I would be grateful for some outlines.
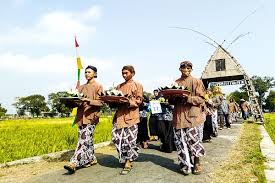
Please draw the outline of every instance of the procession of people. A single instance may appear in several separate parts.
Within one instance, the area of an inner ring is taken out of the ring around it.
[[[183,175],[194,174],[199,174],[203,171],[203,167],[199,157],[205,156],[205,150],[202,143],[211,142],[212,137],[218,137],[218,131],[225,128],[230,129],[231,123],[236,122],[239,108],[233,97],[229,98],[230,104],[227,100],[220,87],[214,87],[206,90],[201,80],[192,76],[193,64],[189,61],[182,61],[179,66],[180,77],[174,81],[177,86],[183,86],[189,89],[189,95],[163,96],[158,89],[153,91],[153,97],[147,96],[144,93],[142,84],[133,79],[135,74],[135,70],[133,66],[129,65],[124,66],[121,71],[122,76],[125,81],[114,88],[128,98],[121,98],[117,102],[113,119],[112,134],[112,141],[118,153],[118,160],[123,166],[120,175],[127,175],[134,167],[134,162],[139,156],[139,148],[150,148],[147,142],[159,140],[161,144],[158,150],[168,153],[176,151],[178,158],[179,168]],[[82,101],[78,106],[75,122],[78,127],[78,142],[74,154],[68,163],[64,167],[70,174],[74,173],[79,168],[92,166],[98,164],[94,151],[93,137],[95,129],[100,117],[100,107],[104,104],[100,97],[103,90],[103,86],[94,79],[97,78],[97,68],[93,66],[88,66],[85,70],[85,76],[87,83],[79,87],[78,91],[84,94]],[[249,109],[248,103],[242,99],[240,107],[245,120],[248,117]]]

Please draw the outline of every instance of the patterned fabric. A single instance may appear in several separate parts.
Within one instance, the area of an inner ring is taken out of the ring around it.
[[[195,165],[191,162],[191,158],[192,156],[199,157],[204,156],[205,152],[204,148],[200,142],[197,128],[195,126],[194,128],[174,129],[174,138],[178,156],[178,160],[181,168],[183,168],[186,170],[191,171],[191,168]]]
[[[70,161],[70,162],[74,164],[78,167],[82,166],[94,160],[96,160],[96,158],[94,154],[94,149],[93,136],[96,125],[86,124],[88,125],[83,125],[78,128],[78,140],[77,147],[73,156]]]
[[[167,110],[166,109],[165,113],[163,113],[159,114],[158,119],[159,120],[172,121],[173,119],[173,113],[171,111]]]
[[[198,134],[200,142],[202,142],[203,138],[203,133],[204,123],[200,124],[202,125],[199,125],[196,127],[198,131]]]
[[[237,120],[237,113],[235,112],[233,113],[229,113],[229,123],[232,124],[234,120],[235,123]]]
[[[227,114],[229,113],[229,105],[226,99],[223,99],[221,103],[221,112]]]
[[[139,114],[141,118],[147,118],[147,111],[145,110],[141,110],[143,111],[139,111]]]
[[[214,111],[213,109],[212,120],[213,132],[216,136],[218,133],[218,116],[216,108]]]
[[[138,152],[136,152],[140,149],[138,148],[136,143],[138,130],[138,125],[136,124],[130,127],[127,127],[118,129],[116,125],[116,124],[113,125],[112,134],[112,140],[116,147],[119,157],[119,162],[122,163],[126,160],[134,161],[135,160],[138,158]]]

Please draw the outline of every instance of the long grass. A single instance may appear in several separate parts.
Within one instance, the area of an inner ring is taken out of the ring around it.
[[[74,149],[76,145],[77,141],[77,126],[72,127],[73,118],[62,118],[58,119],[40,119],[18,120],[9,120],[0,122],[0,163],[4,163],[6,162],[24,158],[68,149]],[[97,143],[110,140],[111,139],[112,117],[101,117],[99,123],[96,127],[94,138],[94,143]]]
[[[267,113],[264,115],[265,121],[265,128],[273,141],[274,144],[275,142],[275,113]]]
[[[229,183],[234,182],[239,183],[258,182],[263,183],[267,181],[264,174],[264,165],[265,159],[261,153],[259,144],[262,138],[259,131],[258,125],[254,123],[249,123],[247,122],[242,126],[240,138],[233,150],[230,154],[229,158],[222,164],[220,168],[216,170],[214,177],[214,182],[220,182]]]

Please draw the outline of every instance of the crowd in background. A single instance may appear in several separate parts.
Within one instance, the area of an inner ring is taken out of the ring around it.
[[[154,90],[152,96],[148,96],[144,95],[144,99],[143,103],[140,107],[140,119],[138,134],[138,142],[142,148],[148,148],[148,141],[155,141],[159,140],[161,143],[159,149],[164,152],[171,152],[175,150],[173,128],[172,122],[173,118],[173,105],[169,105],[168,101],[164,99],[160,94],[159,96],[158,90]],[[245,120],[249,117],[250,107],[248,102],[241,98],[239,105],[232,96],[226,96],[222,91],[220,87],[214,87],[210,89],[206,90],[204,111],[205,113],[205,122],[198,128],[200,132],[200,138],[202,142],[210,142],[213,137],[218,137],[218,131],[225,129],[230,129],[232,123],[238,122],[238,119],[242,118]],[[152,101],[160,103],[161,109],[159,113],[152,113],[151,106],[150,104]]]

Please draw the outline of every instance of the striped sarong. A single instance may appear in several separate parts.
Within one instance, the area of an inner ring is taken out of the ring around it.
[[[138,148],[136,143],[138,130],[138,125],[136,124],[130,127],[120,128],[122,129],[117,129],[116,124],[113,125],[112,134],[112,140],[116,147],[119,157],[119,162],[124,164],[125,160],[135,161],[138,157]]]
[[[96,125],[86,124],[88,125],[83,125],[78,128],[78,141],[77,146],[75,152],[70,161],[70,163],[72,163],[79,167],[91,162],[94,160],[96,160],[96,158],[94,154],[94,149],[93,136]]]
[[[205,153],[204,147],[202,145],[200,141],[198,131],[196,127],[192,128],[174,129],[174,138],[177,151],[179,164],[181,168],[183,168],[186,170],[191,171],[191,168],[194,166],[192,160],[191,162],[191,157],[200,157],[204,155]]]

